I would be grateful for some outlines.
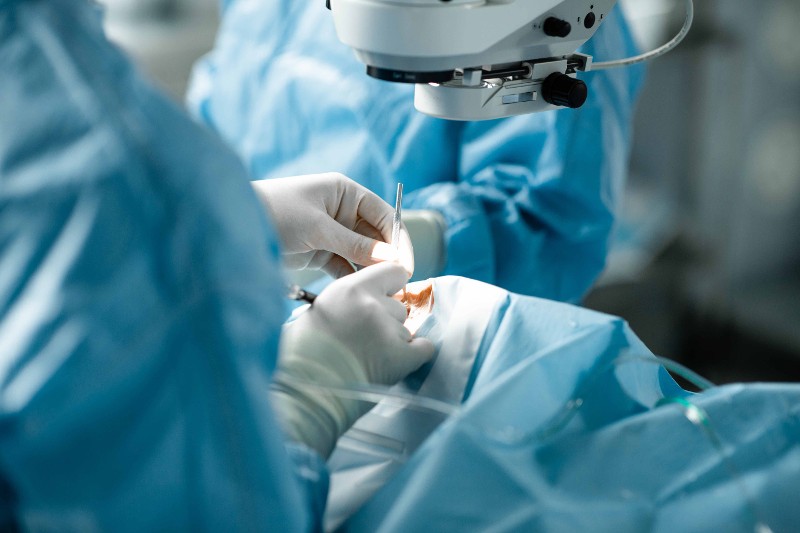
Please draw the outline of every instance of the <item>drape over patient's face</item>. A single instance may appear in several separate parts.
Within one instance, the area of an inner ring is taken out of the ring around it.
[[[332,483],[325,525],[332,528],[344,522],[348,531],[447,531],[456,529],[512,531],[756,531],[761,524],[775,531],[792,530],[800,520],[800,510],[794,501],[800,480],[800,385],[731,385],[694,395],[682,390],[622,319],[568,305],[512,294],[495,287],[462,278],[446,277],[430,281],[435,304],[429,309],[412,295],[412,311],[425,317],[416,334],[430,338],[438,347],[437,359],[394,389],[461,405],[450,416],[386,402],[378,405],[345,435],[331,458]],[[409,286],[415,296],[427,287]]]

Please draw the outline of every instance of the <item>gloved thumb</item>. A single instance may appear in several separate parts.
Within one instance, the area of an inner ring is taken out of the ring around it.
[[[409,343],[410,351],[409,362],[409,366],[412,367],[408,372],[410,373],[416,370],[424,364],[430,361],[433,357],[435,353],[435,346],[430,340],[423,338],[414,338]]]
[[[366,268],[353,275],[352,281],[360,283],[362,287],[366,289],[372,294],[382,296],[392,296],[404,287],[409,279],[404,269],[399,264],[391,262],[383,262],[383,263]]]
[[[396,261],[400,263],[406,271],[409,278],[413,276],[415,269],[415,255],[411,239],[407,230],[403,227],[400,233],[400,242],[396,253],[395,247],[391,244],[384,242],[378,242],[373,250],[372,255],[373,259],[380,261]]]

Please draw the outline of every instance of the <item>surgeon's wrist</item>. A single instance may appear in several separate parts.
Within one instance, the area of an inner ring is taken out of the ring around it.
[[[342,397],[329,389],[345,389],[355,385],[365,384],[368,380],[365,372],[353,353],[336,340],[325,333],[307,328],[292,328],[291,324],[286,327],[282,341],[279,363],[271,391],[271,395],[280,421],[285,433],[293,440],[303,443],[315,450],[325,459],[330,455],[339,437],[361,416],[370,408],[371,404]]]
[[[431,278],[440,275],[446,263],[446,246],[444,235],[447,228],[446,222],[442,214],[435,210],[409,210],[403,212],[403,220],[407,229],[414,249],[415,271],[411,281]]]

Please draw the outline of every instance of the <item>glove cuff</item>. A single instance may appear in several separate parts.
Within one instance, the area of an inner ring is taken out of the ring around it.
[[[328,457],[339,437],[362,415],[373,406],[369,403],[343,398],[331,392],[327,388],[344,388],[369,382],[365,372],[354,355],[340,343],[322,332],[305,330],[298,331],[290,324],[284,328],[280,358],[271,390],[271,396],[284,431],[294,440],[305,444],[319,452],[324,459]]]

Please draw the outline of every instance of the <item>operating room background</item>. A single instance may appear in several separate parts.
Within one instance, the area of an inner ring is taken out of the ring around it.
[[[584,305],[624,317],[654,352],[686,364],[715,382],[765,380],[800,381],[800,98],[800,41],[795,35],[800,23],[800,4],[795,0],[698,0],[694,28],[680,48],[648,65],[648,79],[637,110],[629,183],[608,267]],[[153,78],[178,100],[182,100],[193,61],[212,47],[218,22],[218,0],[103,0],[107,6],[106,27],[110,37],[126,49]],[[667,40],[682,23],[682,2],[675,0],[622,0],[643,47],[651,48]]]

